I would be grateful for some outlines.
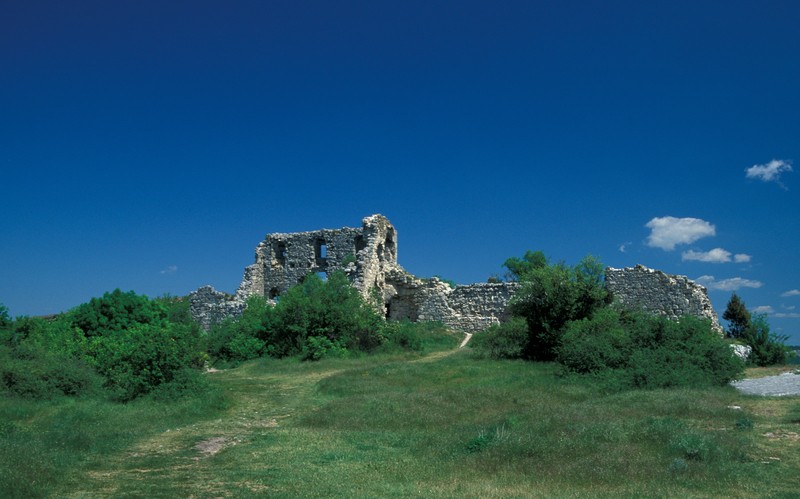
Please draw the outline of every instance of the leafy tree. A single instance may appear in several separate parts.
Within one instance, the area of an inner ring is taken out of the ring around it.
[[[270,354],[279,357],[297,354],[310,347],[305,340],[310,337],[318,337],[314,342],[315,349],[329,344],[318,339],[326,337],[335,348],[345,348],[352,350],[371,351],[385,341],[380,333],[383,320],[374,307],[367,303],[350,283],[346,275],[340,271],[335,271],[324,281],[316,274],[309,274],[303,282],[284,293],[275,308],[271,323],[263,338],[267,344],[267,349]]]
[[[0,302],[0,330],[6,329],[10,327],[13,323],[11,316],[7,307]]]
[[[782,364],[786,361],[789,350],[784,343],[788,337],[783,335],[777,335],[770,332],[770,328],[765,315],[757,313],[748,326],[741,335],[741,339],[747,344],[752,347],[752,352],[748,358],[748,362],[760,366],[764,366]]]
[[[146,296],[137,294],[132,291],[125,293],[117,289],[110,293],[106,293],[100,298],[92,298],[89,302],[75,308],[71,313],[72,324],[82,330],[87,337],[102,336],[131,328],[140,325],[153,325],[166,323],[167,311],[163,303],[149,300]]]
[[[732,338],[742,338],[745,332],[751,326],[751,315],[744,303],[736,293],[733,293],[722,316],[724,320],[729,321],[729,327],[726,335]]]
[[[528,337],[524,352],[525,357],[537,360],[554,360],[560,341],[560,337],[565,326],[571,321],[589,317],[596,310],[608,304],[609,295],[605,289],[602,264],[595,257],[587,256],[576,266],[570,267],[562,262],[552,265],[541,265],[548,260],[539,252],[535,253],[527,252],[524,260],[531,264],[525,267],[519,276],[522,286],[510,303],[511,312],[526,319],[528,326]]]
[[[502,265],[508,270],[505,275],[507,280],[512,281],[519,281],[523,279],[525,275],[536,269],[543,268],[550,264],[543,252],[539,251],[534,252],[529,250],[524,254],[522,259],[515,257],[508,258]]]

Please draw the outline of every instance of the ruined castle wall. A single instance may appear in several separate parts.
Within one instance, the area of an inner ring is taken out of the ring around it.
[[[202,288],[192,294],[191,298],[195,304],[193,314],[208,330],[208,325],[243,309],[249,296],[258,295],[274,300],[291,287],[301,282],[311,273],[328,275],[337,270],[344,270],[353,284],[366,299],[375,288],[383,297],[385,302],[397,291],[386,283],[388,276],[408,274],[397,264],[397,232],[388,219],[380,215],[374,215],[363,219],[361,228],[324,229],[297,233],[269,233],[255,250],[255,263],[247,267],[235,296],[211,293]]]
[[[639,265],[622,269],[607,268],[605,274],[606,285],[614,300],[623,307],[638,308],[675,320],[684,315],[688,315],[711,320],[715,330],[722,332],[717,316],[708,297],[706,288],[683,276],[668,274]]]
[[[188,300],[190,304],[190,315],[206,330],[210,329],[212,325],[216,324],[229,317],[237,317],[241,315],[246,305],[245,301],[241,300],[236,297],[223,292],[216,291],[212,286],[204,286],[188,295]]]
[[[508,318],[507,306],[511,298],[520,287],[519,283],[511,282],[505,283],[480,283],[455,287],[449,298],[449,302],[452,308],[461,315],[482,316],[492,316],[502,321]]]
[[[250,293],[265,296],[271,299],[286,291],[291,287],[301,282],[309,273],[321,273],[328,274],[340,268],[343,261],[349,256],[354,259],[357,251],[357,242],[362,235],[362,230],[353,228],[345,228],[336,230],[325,229],[316,231],[289,234],[283,233],[270,234],[256,249],[256,261],[253,267],[253,274],[258,277],[254,279]]]
[[[397,292],[387,304],[388,312],[387,317],[392,320],[408,319],[414,321],[439,321],[453,329],[468,332],[476,332],[507,319],[507,304],[519,285],[515,283],[479,284],[451,287],[438,279],[421,280],[409,275],[402,283],[395,280],[390,281]]]
[[[192,315],[207,329],[224,318],[241,314],[249,296],[260,295],[272,300],[303,280],[310,273],[329,273],[343,269],[355,287],[367,299],[376,291],[382,299],[385,315],[389,320],[440,321],[454,329],[469,332],[479,331],[507,319],[507,304],[519,287],[519,283],[486,283],[452,287],[438,279],[421,279],[405,271],[397,262],[397,232],[389,220],[379,214],[363,218],[361,228],[325,229],[307,232],[269,234],[256,248],[254,264],[247,267],[238,290],[234,296],[218,292],[209,286],[199,289],[190,295]],[[637,307],[675,319],[687,314],[710,319],[720,332],[718,321],[705,289],[685,277],[670,275],[640,266],[622,269],[606,268],[606,285],[618,303],[624,306]]]

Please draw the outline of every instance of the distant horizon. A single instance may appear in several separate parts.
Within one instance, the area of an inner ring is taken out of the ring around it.
[[[210,286],[216,291],[221,291],[232,296],[235,295],[236,290],[238,287],[232,291],[217,289],[211,282],[206,284],[203,284],[183,295],[172,295],[168,293],[156,296],[147,296],[150,298],[161,298],[167,296],[171,296],[184,299],[188,297],[193,292],[203,287]],[[280,232],[286,234],[293,234],[309,232],[314,232],[320,230],[336,230],[346,228],[356,228],[361,225],[351,224],[338,227],[329,227],[296,231]],[[718,317],[719,323],[724,326],[728,323],[722,317],[727,302],[718,312],[716,305],[712,302]],[[82,304],[80,303],[74,306],[60,312],[40,315],[35,315],[35,317],[40,317],[44,318],[57,316],[67,312],[73,308]],[[618,268],[631,269],[640,266],[651,270],[664,272],[662,270],[650,267],[640,263],[630,265],[626,265]],[[685,275],[664,273],[671,276],[684,277],[694,283],[702,286],[703,285]],[[124,292],[136,292],[136,290],[124,290],[120,288],[116,288],[103,292],[106,293],[114,292],[112,291],[118,289]],[[791,344],[787,341],[787,346],[800,348],[800,341],[796,344]],[[497,273],[498,277],[504,281],[509,281],[502,273]],[[468,286],[477,283],[456,283],[457,286]],[[554,263],[559,259],[553,259],[550,255],[545,255]],[[378,213],[374,213],[361,218],[376,215],[382,215]],[[617,267],[604,266],[605,269],[613,269]],[[404,268],[401,261],[397,260],[399,265]],[[169,271],[174,271],[178,269],[166,269]],[[275,233],[268,233],[265,237],[270,235]],[[98,298],[103,295],[92,297],[93,298]],[[436,274],[430,277],[438,277]],[[750,310],[754,313],[759,313],[756,311]],[[259,241],[255,247],[258,248]],[[522,255],[517,255],[518,257],[522,257]],[[242,269],[243,274],[245,269]]]

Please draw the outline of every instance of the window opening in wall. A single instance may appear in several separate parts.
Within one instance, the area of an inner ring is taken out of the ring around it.
[[[394,240],[394,232],[390,231],[387,235],[385,242],[386,251],[387,251],[389,259],[393,260],[396,259],[396,248]]]
[[[319,278],[324,282],[328,280],[328,278],[327,273],[323,271],[320,271],[316,273]]]
[[[366,248],[366,243],[363,236],[357,236],[355,239],[355,254],[358,255],[358,253],[362,250]]]
[[[326,243],[324,239],[317,239],[315,242],[315,259],[319,262],[324,262],[327,258],[327,247]]]
[[[276,258],[280,265],[286,265],[287,250],[286,245],[283,241],[276,244],[275,250]]]
[[[269,299],[273,300],[277,302],[280,300],[280,291],[276,288],[274,287],[270,290],[268,295]]]

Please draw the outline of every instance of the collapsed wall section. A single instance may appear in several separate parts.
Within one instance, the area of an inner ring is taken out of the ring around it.
[[[520,285],[516,283],[482,283],[453,287],[436,278],[426,279],[419,279],[409,274],[404,276],[392,275],[388,282],[396,292],[386,303],[387,318],[391,320],[438,321],[455,330],[472,333],[481,331],[492,325],[498,324],[507,319],[507,304]]]
[[[246,305],[246,301],[242,300],[235,296],[215,290],[212,286],[204,286],[188,295],[188,300],[190,304],[190,314],[200,325],[204,330],[208,330],[211,326],[220,322],[229,317],[237,317],[241,315]]]
[[[607,268],[605,272],[606,287],[616,302],[624,307],[633,308],[640,308],[653,313],[664,316],[672,320],[677,320],[682,316],[687,315],[710,320],[715,331],[722,333],[718,318],[708,297],[706,288],[683,276],[667,274],[661,271],[650,269],[641,265],[621,269]]]

